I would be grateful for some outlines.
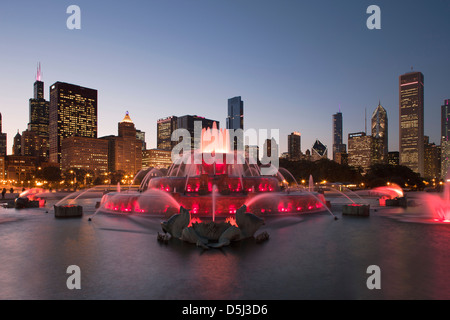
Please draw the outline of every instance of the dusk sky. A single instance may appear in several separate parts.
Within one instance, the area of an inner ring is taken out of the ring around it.
[[[287,152],[287,134],[298,130],[302,135],[302,152],[309,150],[317,138],[328,146],[330,158],[332,153],[332,115],[341,108],[344,120],[344,144],[349,133],[364,131],[364,113],[367,108],[368,122],[379,101],[388,112],[389,128],[389,151],[398,151],[398,77],[412,70],[421,71],[425,78],[425,135],[429,135],[432,142],[440,143],[440,107],[450,96],[450,23],[450,0],[418,1],[383,1],[217,0],[75,1],[46,0],[42,1],[3,1],[0,5],[0,32],[1,46],[0,111],[3,117],[3,131],[8,134],[8,155],[12,152],[13,135],[25,130],[29,119],[28,99],[32,98],[37,62],[41,62],[45,87],[45,98],[49,101],[49,87],[58,80],[98,90],[98,137],[117,133],[117,124],[128,110],[136,128],[146,132],[147,148],[156,148],[156,123],[158,119],[173,115],[195,114],[220,121],[221,127],[225,127],[228,98],[241,95],[244,102],[244,129],[280,129],[280,152]],[[373,4],[381,8],[381,30],[370,30],[366,27],[367,7]],[[68,30],[66,8],[73,3],[81,8],[81,30]]]

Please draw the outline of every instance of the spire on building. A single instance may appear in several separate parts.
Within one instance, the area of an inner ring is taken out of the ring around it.
[[[129,123],[133,123],[133,122],[130,117],[129,114],[129,113],[127,110],[124,118],[121,122],[123,123],[124,122]]]
[[[42,77],[41,67],[41,63],[39,61],[37,68],[36,81],[41,81]]]

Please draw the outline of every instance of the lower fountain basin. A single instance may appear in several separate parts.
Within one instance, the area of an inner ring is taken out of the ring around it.
[[[348,204],[350,205],[344,205],[342,209],[342,213],[343,215],[352,216],[361,216],[366,217],[370,216],[370,205],[352,204]]]

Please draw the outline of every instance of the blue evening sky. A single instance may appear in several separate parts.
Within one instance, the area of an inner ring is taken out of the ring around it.
[[[303,153],[318,139],[332,149],[332,116],[340,107],[343,113],[345,144],[348,133],[363,131],[365,108],[369,120],[380,99],[389,114],[389,151],[398,151],[398,76],[413,69],[425,75],[425,134],[438,144],[440,133],[440,107],[450,96],[450,23],[450,0],[419,1],[309,0],[137,0],[118,1],[45,0],[41,1],[3,1],[0,5],[0,71],[0,111],[3,116],[3,131],[8,133],[8,153],[11,153],[13,135],[26,129],[28,121],[28,99],[32,97],[37,63],[41,61],[45,86],[45,98],[49,100],[49,86],[58,80],[97,89],[99,93],[98,126],[99,136],[117,134],[117,124],[128,110],[137,128],[145,132],[148,148],[156,147],[156,119],[174,115],[195,114],[220,121],[221,127],[225,127],[228,98],[240,95],[244,101],[245,128],[280,129],[280,152],[287,151],[287,135],[293,131],[301,132]],[[81,30],[68,30],[66,8],[73,3],[81,8]],[[368,30],[366,8],[373,3],[381,8],[381,30]]]

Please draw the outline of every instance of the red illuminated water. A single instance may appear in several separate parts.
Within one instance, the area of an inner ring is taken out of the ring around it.
[[[46,192],[44,189],[38,188],[32,188],[22,192],[19,196],[19,198],[24,197],[28,198],[31,201],[39,201],[39,207],[44,207],[46,203],[46,200],[42,198],[42,194]]]
[[[423,196],[423,199],[427,208],[427,212],[431,213],[430,214],[430,218],[435,222],[444,223],[450,223],[450,200],[446,197],[444,192],[444,195],[439,195],[427,194]]]
[[[391,184],[387,186],[378,187],[371,190],[371,193],[374,194],[380,195],[379,203],[381,207],[386,205],[386,200],[392,200],[390,199],[400,198],[404,196],[403,189],[399,186],[396,184]]]

